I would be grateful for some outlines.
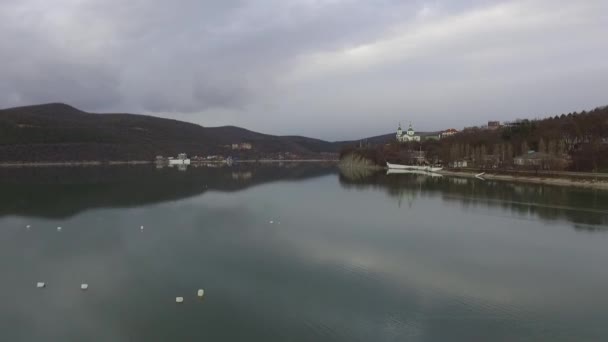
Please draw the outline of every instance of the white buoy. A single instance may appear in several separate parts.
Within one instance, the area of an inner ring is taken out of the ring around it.
[[[61,231],[62,229],[62,227],[57,227],[57,231]]]
[[[176,303],[181,303],[185,300],[184,299],[183,297],[176,297]]]
[[[81,283],[81,287],[80,285],[81,290],[87,290],[88,288],[88,284],[84,283],[82,285]]]
[[[37,284],[37,288],[43,288],[47,285],[43,282],[38,282]]]
[[[144,226],[142,226],[144,225],[140,226],[140,230],[144,230]]]
[[[30,229],[31,226],[30,225],[26,225],[26,229]]]
[[[273,224],[275,222],[272,220],[268,222],[271,224]]]
[[[199,289],[197,293],[197,296],[202,298],[204,294],[204,290],[203,289]]]

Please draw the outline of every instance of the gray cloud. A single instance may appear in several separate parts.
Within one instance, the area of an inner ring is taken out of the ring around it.
[[[158,0],[142,1],[96,0],[83,1],[3,0],[0,4],[0,107],[55,101],[67,102],[91,111],[132,111],[189,120],[206,125],[234,124],[272,133],[302,134],[331,139],[353,138],[392,130],[397,121],[413,121],[416,127],[427,130],[480,123],[489,119],[509,119],[519,116],[554,114],[606,104],[608,100],[596,87],[608,79],[608,50],[601,43],[608,34],[608,25],[602,16],[608,8],[604,0],[591,0],[560,5],[548,0],[514,1],[392,1],[330,0],[204,1],[186,0],[176,3]]]

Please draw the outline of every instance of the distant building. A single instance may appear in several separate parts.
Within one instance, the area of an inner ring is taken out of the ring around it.
[[[418,142],[420,141],[420,137],[419,135],[415,135],[415,132],[412,127],[411,122],[408,129],[405,133],[402,130],[401,125],[399,124],[396,135],[396,139],[397,141],[402,143],[407,142],[414,142],[414,141]]]
[[[182,153],[178,154],[177,158],[169,157],[169,165],[189,165],[191,161],[187,156],[187,154],[185,153]]]
[[[499,129],[501,127],[500,122],[501,121],[488,121],[487,129],[494,130]]]
[[[505,121],[504,126],[509,127],[517,127],[521,125],[526,121],[521,119],[517,119],[514,121],[506,122]]]
[[[514,165],[525,168],[527,167],[543,169],[563,169],[568,166],[569,161],[566,157],[557,157],[546,153],[531,151],[529,152],[516,157],[513,160]]]
[[[441,131],[440,137],[443,138],[454,135],[455,134],[459,131],[453,128],[450,128],[446,130],[442,132]]]
[[[251,150],[252,148],[252,144],[250,143],[246,143],[234,143],[231,145],[231,149],[234,150]]]
[[[468,167],[468,163],[466,159],[465,161],[464,159],[462,160],[456,160],[450,163],[450,167],[455,168],[464,168]]]
[[[477,166],[482,166],[485,168],[497,168],[500,166],[501,158],[500,160],[500,155],[496,154],[486,154],[488,155],[481,156],[480,164]]]

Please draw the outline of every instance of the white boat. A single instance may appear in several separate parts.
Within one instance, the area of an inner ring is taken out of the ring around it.
[[[177,158],[169,158],[169,165],[190,165],[190,160],[185,153],[180,153]]]
[[[388,169],[387,171],[387,175],[400,174],[415,174],[433,177],[444,177],[440,174],[429,171],[413,170],[403,169]]]
[[[412,165],[392,164],[387,162],[387,166],[389,169],[404,170],[414,170],[430,172],[436,172],[441,170],[444,168],[440,167],[425,166],[417,165]]]

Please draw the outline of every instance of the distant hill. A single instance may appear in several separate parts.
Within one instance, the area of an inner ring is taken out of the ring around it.
[[[340,146],[358,145],[360,141],[361,143],[371,145],[384,145],[388,143],[396,141],[396,132],[392,133],[365,138],[358,140],[334,142]],[[441,133],[439,132],[417,132],[415,133],[423,138],[429,136],[435,135],[439,135]]]
[[[337,153],[340,147],[335,143],[299,136],[277,136],[259,133],[233,126],[215,127],[205,127],[191,123],[145,115],[125,114],[98,114],[85,112],[65,104],[53,103],[0,110],[0,161],[63,161],[86,160],[152,160],[157,155],[174,156],[183,151],[191,156],[216,154],[233,155],[244,157],[256,157],[289,152],[302,157],[313,156],[323,153]],[[252,150],[234,151],[225,146],[245,142],[253,144]]]
[[[131,160],[153,160],[157,155],[174,156],[183,152],[191,156],[201,156],[218,154],[246,158],[276,157],[280,153],[291,153],[303,158],[314,158],[323,153],[337,153],[344,147],[357,145],[362,142],[372,145],[383,145],[395,139],[395,134],[391,133],[357,140],[332,142],[300,136],[279,136],[260,133],[234,126],[208,127],[181,121],[145,115],[121,113],[89,113],[62,103],[45,104],[4,109],[0,110],[0,162],[122,161]],[[249,150],[233,150],[228,146],[237,143],[251,143],[253,148]],[[435,132],[416,132],[422,136],[432,134]]]

